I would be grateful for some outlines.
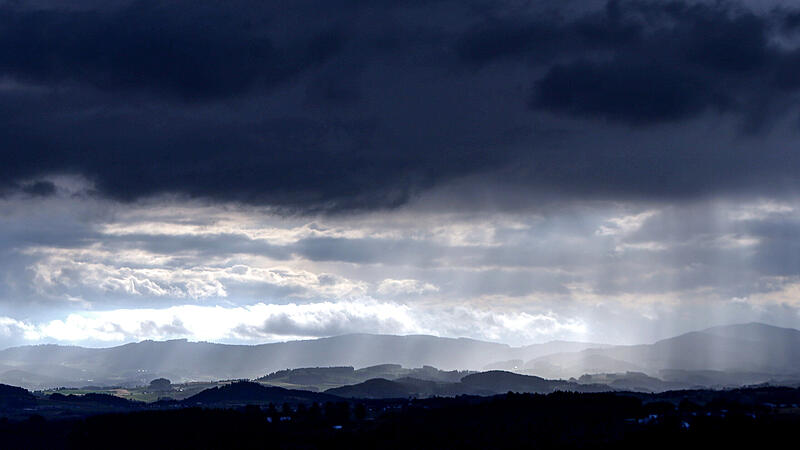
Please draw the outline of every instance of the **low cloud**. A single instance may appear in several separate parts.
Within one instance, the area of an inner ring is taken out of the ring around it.
[[[0,336],[5,340],[13,341],[21,339],[38,339],[38,335],[35,331],[35,327],[25,322],[6,317],[0,317]]]
[[[58,194],[44,197],[12,196],[0,200],[4,214],[0,221],[0,317],[8,318],[2,325],[8,343],[36,331],[46,340],[81,338],[101,340],[190,335],[203,336],[203,331],[177,313],[159,320],[143,317],[134,324],[111,326],[93,324],[91,313],[107,311],[162,311],[174,307],[220,308],[233,311],[258,305],[344,305],[314,312],[314,321],[286,311],[271,312],[254,321],[234,320],[222,331],[207,335],[249,342],[274,336],[321,336],[355,331],[384,332],[419,332],[526,343],[553,338],[583,338],[595,341],[640,342],[705,326],[710,321],[762,321],[791,326],[800,308],[792,299],[799,272],[797,232],[800,200],[792,196],[678,203],[590,202],[528,213],[462,214],[405,208],[397,211],[347,216],[284,216],[240,205],[170,200],[122,205],[92,196],[63,196],[60,182]],[[357,314],[347,309],[374,303],[385,307]],[[218,319],[212,315],[201,316],[210,323]],[[40,331],[55,319],[49,332]]]
[[[38,256],[39,260],[28,268],[33,274],[34,287],[43,294],[65,291],[81,291],[85,290],[108,294],[122,294],[147,298],[158,297],[200,299],[229,297],[227,286],[250,285],[281,288],[295,297],[323,297],[341,299],[366,296],[367,287],[366,283],[350,280],[334,274],[318,273],[286,267],[253,267],[243,264],[236,264],[225,266],[194,266],[176,267],[174,256],[137,252],[125,252],[121,254],[102,250],[81,250],[50,248],[29,249],[28,254]],[[126,256],[133,257],[134,261],[124,261]]]
[[[409,334],[429,334],[447,336],[461,336],[520,344],[536,342],[552,338],[566,338],[579,339],[587,333],[587,325],[577,320],[562,319],[553,314],[501,313],[465,307],[418,309],[401,304],[365,301],[361,302],[326,302],[302,304],[256,304],[236,307],[183,305],[160,309],[140,308],[72,313],[64,318],[40,322],[26,322],[0,316],[0,331],[5,342],[54,342],[104,345],[148,339],[163,339],[186,338],[197,341],[241,343],[259,343],[295,339],[323,337],[352,333]]]
[[[236,307],[184,305],[161,309],[141,308],[72,313],[64,318],[35,323],[19,321],[5,317],[0,318],[0,331],[7,340],[15,340],[97,343],[116,343],[149,339],[185,338],[218,342],[264,342],[294,338],[307,338],[359,332],[405,334],[431,331],[422,328],[409,309],[401,305],[372,302],[324,302],[305,304],[258,304]]]

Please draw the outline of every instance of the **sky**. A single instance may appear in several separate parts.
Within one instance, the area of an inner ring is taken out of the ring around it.
[[[175,339],[250,344],[358,333],[421,334],[480,339],[522,345],[558,339],[611,343],[643,343],[714,325],[755,321],[800,328],[800,9],[791,1],[359,0],[306,1],[0,0],[0,335],[0,347],[45,343],[105,346],[146,339]]]

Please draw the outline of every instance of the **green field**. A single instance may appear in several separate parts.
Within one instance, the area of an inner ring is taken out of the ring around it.
[[[113,395],[118,397],[136,401],[149,402],[154,402],[162,398],[169,398],[177,400],[182,400],[203,391],[203,390],[230,383],[226,381],[218,382],[192,382],[172,385],[172,390],[168,391],[152,391],[146,386],[130,388],[63,388],[37,391],[37,393],[44,395],[49,395],[55,393],[59,393],[65,395],[83,395],[91,393]]]

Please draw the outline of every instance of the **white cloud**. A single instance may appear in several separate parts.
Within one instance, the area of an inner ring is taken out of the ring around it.
[[[53,256],[38,261],[29,268],[34,272],[34,283],[41,292],[81,287],[107,292],[141,296],[187,298],[225,297],[227,293],[223,284],[219,277],[219,270],[200,267],[171,269],[165,268],[150,268],[118,267],[103,263],[79,261],[63,257]]]
[[[768,305],[782,305],[794,308],[800,308],[800,282],[795,276],[791,279],[786,279],[786,277],[777,277],[772,280],[773,289],[767,292],[760,292],[744,297],[736,297],[731,300],[740,303],[745,303],[757,307],[762,307]]]
[[[753,236],[736,234],[731,233],[719,236],[715,238],[715,244],[721,248],[732,249],[756,246],[761,242],[761,239]]]
[[[440,291],[437,287],[431,283],[427,283],[412,279],[403,279],[399,280],[395,279],[384,279],[379,285],[376,291],[379,295],[391,296],[410,295],[421,295]]]
[[[728,208],[728,217],[735,221],[747,221],[754,220],[759,221],[768,219],[769,217],[790,214],[796,211],[796,207],[791,204],[786,202],[767,199],[763,199],[755,202],[746,202],[741,204],[731,205]]]
[[[361,330],[376,330],[420,332],[525,343],[550,338],[577,338],[586,330],[594,340],[605,340],[610,329],[619,341],[637,342],[646,330],[654,320],[666,325],[652,332],[662,337],[667,328],[685,330],[688,317],[701,327],[705,316],[772,320],[783,317],[772,309],[760,316],[752,312],[780,305],[800,309],[792,275],[797,272],[794,236],[800,201],[708,201],[685,205],[598,204],[570,205],[550,211],[485,214],[422,212],[409,208],[359,215],[311,217],[276,216],[266,209],[155,199],[124,206],[85,195],[66,198],[70,180],[57,180],[58,194],[44,198],[0,197],[0,313],[13,317],[0,322],[0,335],[77,338],[109,342],[114,339],[208,336],[247,341],[269,340],[292,332],[310,336]],[[388,315],[350,314],[342,308],[329,310],[330,319],[300,323],[296,313],[278,312],[257,323],[235,319],[223,331],[208,334],[177,315],[132,323],[89,315],[85,310],[139,311],[141,307],[180,305],[227,309],[257,304],[331,302],[351,308],[372,302],[409,302],[408,310],[392,309]],[[591,314],[603,308],[620,313],[601,325]],[[732,310],[722,317],[711,314],[716,308]],[[297,246],[304,238],[330,238]],[[62,314],[58,322],[42,322],[55,314]]]
[[[538,314],[523,312],[498,312],[467,307],[422,309],[394,303],[371,301],[341,301],[303,304],[258,304],[236,307],[184,305],[158,309],[148,308],[74,312],[63,318],[35,323],[0,316],[0,333],[5,339],[106,345],[148,339],[186,338],[197,341],[257,343],[293,339],[340,335],[350,333],[413,334],[426,334],[456,337],[467,337],[524,344],[559,338],[579,339],[587,333],[587,326],[582,320],[561,318],[552,313]]]
[[[184,305],[160,309],[145,308],[71,313],[64,318],[34,324],[0,316],[0,333],[7,337],[22,337],[28,340],[54,340],[60,342],[125,342],[133,340],[181,338],[221,342],[259,342],[308,337],[327,336],[354,332],[389,333],[405,334],[431,331],[420,327],[407,306],[374,302],[321,302],[306,304],[258,304],[236,307]]]
[[[627,250],[659,251],[666,250],[668,247],[662,243],[650,241],[648,242],[624,243],[619,244],[615,247],[615,251],[619,252],[623,252]]]
[[[52,248],[39,248],[28,252],[42,257],[28,268],[34,273],[34,284],[41,293],[53,292],[76,287],[137,296],[184,298],[199,299],[228,297],[228,285],[233,283],[257,285],[261,284],[296,289],[294,297],[359,298],[365,297],[368,286],[367,282],[355,281],[330,273],[319,273],[287,267],[254,267],[242,264],[235,264],[221,267],[207,266],[174,267],[160,266],[165,260],[156,256],[149,258],[150,266],[146,265],[149,255],[145,252],[130,251],[117,254],[111,252]],[[130,266],[119,264],[131,262]]]
[[[595,234],[599,236],[618,236],[628,234],[640,229],[646,220],[658,214],[658,211],[650,210],[638,214],[615,217],[606,220],[606,223],[602,225],[596,230]]]
[[[8,317],[0,316],[0,336],[4,338],[14,338],[37,339],[39,334],[36,334],[35,327],[25,322]]]
[[[467,307],[457,307],[443,313],[432,315],[427,319],[436,321],[437,328],[446,330],[445,334],[453,336],[466,336],[481,339],[511,343],[517,345],[521,345],[558,339],[583,340],[589,331],[588,325],[581,319],[560,317],[552,312],[542,313],[537,313],[506,311],[501,312]]]

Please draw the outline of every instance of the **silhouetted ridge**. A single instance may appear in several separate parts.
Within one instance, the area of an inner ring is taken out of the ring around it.
[[[130,407],[142,403],[107,394],[93,393],[89,393],[81,395],[64,395],[60,393],[54,393],[48,396],[50,400],[64,402],[79,404],[84,403],[93,403],[119,407]]]
[[[35,403],[35,396],[25,389],[18,387],[4,384],[0,384],[0,413],[2,413],[2,409],[7,408],[21,408]]]
[[[405,398],[412,395],[407,386],[400,382],[387,380],[380,378],[375,378],[356,385],[339,387],[327,390],[326,393],[335,395],[340,397],[372,399]]]
[[[403,378],[448,383],[458,382],[464,376],[475,372],[467,371],[443,371],[431,366],[426,366],[419,368],[405,368],[398,364],[382,364],[356,370],[352,367],[304,368],[283,370],[272,373],[256,380],[263,383],[289,388],[318,391],[344,386],[359,384],[371,379],[380,378],[388,380],[397,380]]]
[[[266,386],[256,383],[244,381],[240,381],[223,386],[207,389],[181,402],[188,405],[201,404],[205,405],[226,404],[271,403],[303,403],[333,401],[338,399],[328,394],[297,390],[286,389],[272,386]]]
[[[464,376],[461,382],[453,383],[444,383],[427,380],[421,380],[413,378],[401,378],[394,380],[374,379],[358,384],[330,389],[325,392],[343,397],[354,398],[393,398],[474,395],[483,396],[501,394],[509,392],[530,393],[549,393],[557,391],[594,392],[603,392],[612,391],[610,387],[598,384],[581,384],[559,380],[546,380],[539,377],[522,375],[503,371],[492,371]]]
[[[20,387],[12,386],[4,384],[0,384],[0,399],[21,398],[27,398],[32,399],[35,397],[28,391]]]
[[[470,375],[464,377],[461,382],[467,386],[500,392],[506,392],[511,391],[515,392],[548,393],[554,391],[557,387],[566,386],[570,383],[556,380],[549,380],[536,376],[523,375],[505,371],[489,371]]]

